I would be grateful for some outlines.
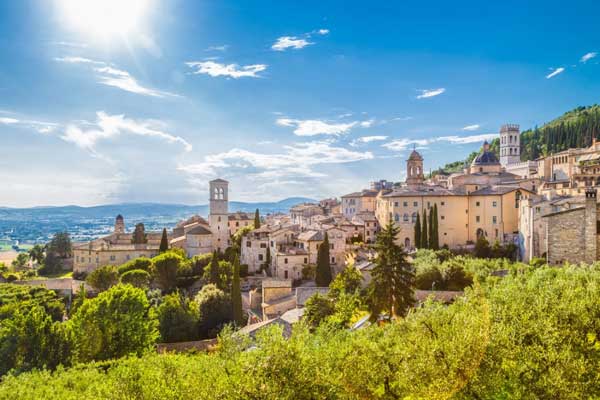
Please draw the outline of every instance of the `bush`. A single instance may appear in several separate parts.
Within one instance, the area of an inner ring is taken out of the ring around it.
[[[121,283],[126,284],[130,284],[135,287],[140,288],[148,288],[151,278],[150,274],[147,271],[139,269],[140,270],[130,270],[124,273],[121,277]]]
[[[198,326],[200,337],[207,338],[216,337],[217,333],[222,329],[225,324],[232,322],[233,318],[233,308],[230,296],[212,284],[204,286],[194,299],[197,304],[199,312],[199,321]]]
[[[107,265],[96,269],[87,276],[86,281],[88,284],[99,292],[108,290],[111,287],[119,283],[119,274],[116,266]]]
[[[167,293],[171,292],[176,288],[177,282],[177,278],[180,268],[185,264],[186,260],[179,254],[171,250],[157,256],[152,259],[153,267],[154,279],[162,290]]]
[[[198,329],[198,307],[197,303],[189,301],[178,293],[174,293],[164,297],[162,303],[157,307],[156,312],[157,318],[159,322],[159,329],[161,337],[161,341],[168,343],[197,340],[199,336]]]
[[[423,290],[444,290],[446,285],[444,279],[441,272],[437,266],[431,266],[427,268],[419,270],[416,275],[415,282],[415,288]]]
[[[122,275],[129,271],[134,270],[143,270],[149,273],[153,272],[152,271],[152,260],[146,257],[141,257],[131,260],[124,264],[118,267],[118,271],[120,275]]]

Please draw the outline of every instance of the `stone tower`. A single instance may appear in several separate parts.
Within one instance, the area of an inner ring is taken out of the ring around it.
[[[500,163],[503,167],[520,162],[520,129],[519,125],[513,124],[506,124],[501,127],[500,134]]]
[[[213,236],[213,246],[215,250],[224,251],[229,245],[229,237],[230,239],[228,221],[228,182],[222,179],[217,179],[209,182],[209,196],[210,206],[209,223]]]
[[[422,185],[424,181],[423,166],[423,157],[417,152],[413,149],[407,161],[406,182],[408,186],[417,186]]]
[[[120,214],[116,216],[114,228],[114,233],[118,233],[120,234],[125,233],[125,228],[124,219],[122,215]]]

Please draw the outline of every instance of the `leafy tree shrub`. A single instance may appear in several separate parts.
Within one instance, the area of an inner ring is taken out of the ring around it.
[[[465,288],[473,284],[473,279],[469,274],[465,272],[461,265],[455,262],[449,262],[445,267],[443,272],[444,288],[451,291],[461,291]]]
[[[232,322],[233,318],[231,297],[211,283],[204,286],[196,296],[194,301],[198,304],[199,312],[199,321],[198,326],[200,337],[205,338],[215,337],[225,324]]]
[[[360,290],[363,280],[362,274],[358,270],[354,265],[349,265],[345,268],[338,274],[336,276],[329,286],[330,290],[329,295],[334,298],[338,297],[342,293],[346,293],[351,294],[355,293]]]
[[[63,299],[59,298],[56,293],[41,286],[31,286],[12,284],[0,284],[0,321],[4,319],[9,318],[18,310],[23,310],[39,306],[43,307],[46,313],[51,317],[53,321],[61,321],[65,310]]]
[[[212,259],[213,255],[212,253],[207,253],[209,254],[195,255],[191,260],[192,271],[193,275],[199,276],[203,276],[206,268],[210,263]]]
[[[30,258],[28,253],[19,253],[16,258],[12,261],[12,267],[15,269],[20,269],[24,268],[28,265],[29,261],[29,257]]]
[[[140,288],[146,288],[149,286],[151,278],[150,274],[147,271],[139,269],[140,270],[131,270],[124,273],[121,277],[121,283],[126,284],[130,284],[135,287]]]
[[[329,286],[332,280],[332,276],[330,260],[329,244],[328,235],[326,231],[323,242],[319,246],[317,254],[317,262],[315,276],[315,281],[316,285],[320,287],[324,287]]]
[[[331,299],[318,293],[316,293],[306,301],[303,318],[310,326],[315,327],[319,326],[322,323],[330,316],[334,314],[335,308]]]
[[[72,245],[69,233],[67,232],[59,232],[55,233],[51,241],[47,245],[46,251],[47,255],[52,254],[59,258],[67,258],[71,257],[72,253]]]
[[[152,259],[145,257],[140,257],[129,261],[126,263],[119,266],[118,269],[119,274],[122,275],[129,271],[134,270],[143,270],[149,273],[152,273]]]
[[[173,293],[168,295],[164,296],[162,303],[156,308],[156,314],[159,324],[160,337],[162,342],[170,343],[175,342],[198,340],[198,307],[197,303],[189,301],[178,293]]]
[[[133,354],[140,355],[150,349],[158,337],[157,322],[149,313],[149,303],[143,290],[127,285],[118,285],[100,294],[97,298],[86,300],[76,312],[71,320],[74,343],[74,352],[76,360],[80,362],[107,360]]]
[[[93,271],[87,276],[86,281],[89,285],[98,291],[106,291],[111,287],[119,283],[119,275],[117,267],[109,265],[100,267]]]
[[[171,251],[160,254],[152,259],[153,267],[154,279],[159,286],[164,292],[169,293],[175,289],[177,284],[177,278],[179,269],[185,264],[185,259],[178,254]]]
[[[230,291],[231,284],[233,276],[233,268],[230,262],[226,261],[217,261],[218,259],[214,254],[208,267],[205,269],[203,277],[204,282],[207,282],[214,285],[221,290],[228,292]]]
[[[530,260],[529,264],[530,266],[535,267],[540,267],[547,264],[546,259],[538,257],[534,257]]]
[[[489,245],[489,243],[486,238],[482,235],[477,240],[475,244],[474,255],[479,258],[490,258],[491,254],[491,249]]]
[[[415,279],[415,287],[422,290],[444,290],[446,286],[444,278],[439,268],[435,265],[429,267],[425,269],[420,269],[417,273]]]

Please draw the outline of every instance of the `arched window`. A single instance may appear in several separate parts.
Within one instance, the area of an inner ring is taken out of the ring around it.
[[[405,213],[403,217],[403,221],[406,222],[410,221],[409,220],[409,216],[408,213]]]
[[[421,171],[420,173],[420,167],[418,166],[417,165],[416,170],[417,175],[420,175]]]
[[[396,222],[399,222],[400,218],[399,214],[395,214],[395,217],[394,218]]]
[[[220,200],[224,200],[225,196],[224,195],[224,188],[219,188],[219,198]]]
[[[412,222],[415,223],[417,219],[417,214],[418,213],[414,212],[412,214]]]
[[[214,188],[214,193],[213,198],[216,200],[218,200],[219,194],[219,190],[218,188]]]
[[[404,241],[404,247],[408,249],[409,247],[410,249],[410,240],[407,236]]]

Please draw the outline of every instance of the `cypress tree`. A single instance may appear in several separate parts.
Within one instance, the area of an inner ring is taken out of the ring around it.
[[[433,208],[431,208],[429,214],[428,219],[429,217],[428,226],[428,240],[429,238],[428,244],[428,248],[431,249],[433,248],[433,224],[434,226],[433,219],[434,212]]]
[[[260,220],[259,209],[257,208],[255,212],[254,221],[254,228],[256,229],[260,228]]]
[[[421,228],[421,247],[424,248],[428,248],[429,243],[428,236],[427,212],[425,209],[423,212],[423,224]]]
[[[332,280],[332,276],[330,263],[329,244],[328,235],[326,231],[325,235],[324,240],[319,247],[317,257],[317,261],[315,281],[318,287],[328,287]]]
[[[416,222],[414,228],[414,238],[415,248],[421,248],[421,230],[420,215],[418,212]]]
[[[375,247],[377,255],[372,273],[372,280],[368,289],[369,297],[369,308],[371,312],[372,319],[376,319],[382,312],[389,312],[392,317],[404,316],[414,303],[414,297],[413,288],[415,276],[411,265],[406,259],[406,253],[403,248],[394,242],[399,231],[391,221],[377,236]]]
[[[240,282],[239,270],[240,270],[239,260],[236,254],[234,259],[233,266],[233,276],[232,281],[231,294],[233,310],[233,320],[237,326],[242,326],[244,321],[243,320],[243,315],[242,302]]]
[[[439,242],[438,223],[439,225],[438,213],[437,204],[434,204],[432,222],[433,222],[432,235],[430,239],[432,244],[431,248],[434,250],[439,250]]]
[[[162,253],[167,251],[169,247],[169,246],[166,227],[165,229],[164,227],[163,230],[160,245],[159,249],[159,253]]]
[[[220,288],[221,286],[219,270],[218,259],[218,255],[216,249],[213,253],[210,265],[210,279],[209,283],[213,284]]]
[[[271,255],[270,248],[271,247],[267,246],[266,255],[266,259],[265,264],[266,268],[270,268],[271,262]]]

